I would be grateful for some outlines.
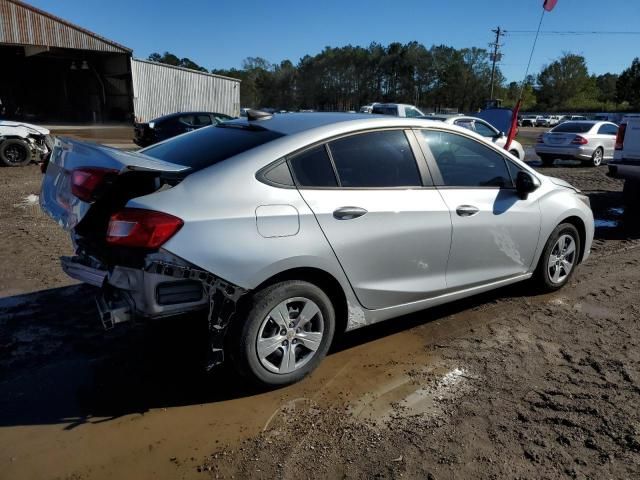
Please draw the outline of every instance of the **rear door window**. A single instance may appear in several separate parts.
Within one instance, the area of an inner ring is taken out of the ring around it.
[[[340,182],[342,187],[352,188],[409,187],[422,185],[421,179],[416,161],[404,131],[400,130],[388,130],[353,135],[329,142],[330,149]]]
[[[611,124],[604,124],[600,128],[599,127],[598,134],[603,135],[617,135],[618,129],[619,128],[615,125]]]
[[[454,187],[477,187],[510,188],[514,186],[504,157],[479,141],[460,135],[447,132],[426,130],[421,131],[427,145],[433,156],[442,177],[441,186]]]
[[[182,115],[179,117],[179,121],[184,124],[188,126],[193,126],[194,124],[194,115],[188,114],[190,115]]]
[[[337,187],[338,185],[332,165],[324,145],[321,145],[316,147],[306,150],[289,158],[289,162],[298,186],[310,188],[317,187]]]
[[[475,131],[479,134],[484,137],[491,138],[495,137],[497,134],[492,128],[482,122],[476,120],[474,123]]]
[[[154,145],[142,150],[141,153],[176,164],[191,167],[193,172],[217,163],[283,136],[283,134],[269,130],[234,126],[219,125],[215,127],[199,129],[188,135],[176,137],[166,142]]]
[[[406,107],[405,112],[406,117],[413,118],[422,116],[421,112],[420,112],[416,109],[412,107]]]
[[[194,116],[194,125],[199,126],[205,126],[210,125],[212,124],[211,117],[207,114],[198,114]]]

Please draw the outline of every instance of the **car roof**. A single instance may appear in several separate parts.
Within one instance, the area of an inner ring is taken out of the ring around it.
[[[407,118],[401,117],[394,117],[386,115],[377,115],[354,113],[314,112],[293,112],[285,114],[275,115],[263,119],[250,121],[246,117],[225,122],[226,125],[239,125],[259,127],[288,135],[294,134],[321,127],[339,124],[345,122],[352,122],[357,121],[361,122],[365,125],[379,123],[383,118],[385,123],[394,122],[399,126],[403,125],[408,126]]]

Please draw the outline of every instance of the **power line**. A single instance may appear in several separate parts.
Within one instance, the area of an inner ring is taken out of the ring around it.
[[[574,35],[578,36],[585,35],[640,35],[640,31],[541,31],[538,35]],[[504,34],[511,35],[534,35],[538,32],[531,30],[510,30]]]

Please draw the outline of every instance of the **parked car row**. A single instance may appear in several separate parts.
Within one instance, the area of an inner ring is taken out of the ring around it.
[[[519,118],[518,123],[519,126],[528,127],[551,127],[567,121],[578,121],[587,120],[587,117],[582,115],[524,115]]]

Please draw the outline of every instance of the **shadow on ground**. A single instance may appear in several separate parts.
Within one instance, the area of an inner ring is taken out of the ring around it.
[[[0,300],[0,426],[47,424],[68,424],[64,427],[69,430],[81,424],[102,422],[128,414],[143,413],[151,409],[218,402],[259,394],[263,391],[247,386],[228,365],[207,374],[204,370],[204,354],[206,346],[206,324],[203,319],[193,316],[176,318],[150,323],[125,326],[104,332],[98,322],[93,301],[94,289],[86,286],[71,286]],[[411,328],[503,298],[527,294],[525,285],[510,287],[445,306],[435,308],[346,334],[338,338],[330,354],[335,354]],[[452,328],[444,322],[442,329]]]

